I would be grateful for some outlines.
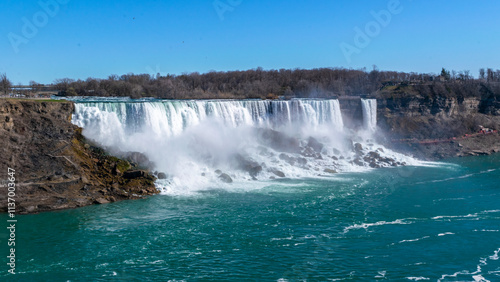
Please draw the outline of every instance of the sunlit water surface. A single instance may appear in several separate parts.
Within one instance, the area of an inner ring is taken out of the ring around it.
[[[338,174],[329,178],[282,180],[269,181],[263,188],[239,188],[206,190],[184,196],[160,195],[142,199],[70,210],[17,217],[16,241],[17,275],[9,275],[5,262],[0,281],[63,281],[136,280],[141,281],[194,280],[255,280],[272,281],[365,280],[500,281],[500,169],[500,154],[492,156],[457,159],[435,166],[386,168],[368,171]],[[6,232],[2,230],[2,258],[7,256]],[[7,217],[2,214],[1,219],[5,224]]]

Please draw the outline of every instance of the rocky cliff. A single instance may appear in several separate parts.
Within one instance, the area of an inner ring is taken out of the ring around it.
[[[100,149],[87,142],[81,134],[81,129],[69,122],[75,106],[71,102],[39,101],[33,100],[27,101],[0,99],[0,145],[2,156],[0,160],[0,190],[0,211],[7,211],[7,176],[8,168],[15,169],[16,185],[16,213],[31,213],[43,211],[79,207],[97,203],[105,203],[127,199],[134,199],[158,193],[154,186],[154,177],[148,172],[134,168],[134,164],[108,155]]]
[[[378,126],[387,138],[390,144],[391,140],[414,139],[410,142],[392,142],[392,146],[410,152],[419,157],[427,159],[438,159],[457,156],[494,153],[500,151],[500,139],[498,134],[478,134],[483,127],[495,130],[500,130],[500,103],[499,98],[493,95],[482,97],[469,97],[465,98],[455,97],[410,95],[396,96],[382,94],[378,94],[377,101]],[[425,140],[431,141],[427,143],[421,142]],[[471,134],[477,134],[474,136],[465,136]],[[451,140],[448,142],[441,142],[444,140]]]

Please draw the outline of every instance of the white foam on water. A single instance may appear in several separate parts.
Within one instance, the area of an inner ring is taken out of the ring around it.
[[[481,216],[492,213],[499,213],[500,211],[500,210],[486,210],[484,211],[483,211],[471,214],[463,215],[452,215],[454,216],[442,215],[433,217],[430,219],[437,220],[453,220],[451,219],[458,220],[476,220]]]
[[[271,238],[271,241],[275,241],[288,240],[292,240],[294,239],[293,236],[289,236],[291,237],[279,238]]]
[[[454,177],[452,177],[444,179],[440,179],[423,182],[419,182],[416,184],[434,183],[445,182],[450,181],[463,179],[468,178],[479,175],[484,174],[486,174],[498,170],[496,169],[487,169],[489,170],[481,171],[476,173],[472,173]],[[422,162],[422,166],[426,165],[424,164],[426,163]]]
[[[444,232],[446,233],[441,233],[436,236],[442,237],[440,236],[453,235],[456,233],[448,232]]]
[[[385,271],[378,271],[378,275],[377,275],[373,278],[382,279],[380,278],[385,278],[387,272]]]
[[[486,210],[481,213],[500,213],[500,210]]]
[[[404,240],[397,242],[401,244],[402,243],[410,242],[414,242],[429,238],[431,237],[429,236],[424,236],[424,237],[413,239]]]
[[[491,281],[486,279],[481,275],[475,275],[471,277],[475,280],[473,281],[480,282],[489,282]]]
[[[389,222],[385,221],[381,221],[373,223],[364,223],[351,225],[347,227],[345,227],[343,232],[344,234],[352,230],[363,229],[368,229],[375,226],[394,225],[404,225],[411,224],[414,222],[408,221],[406,220],[408,219],[399,219]]]
[[[470,214],[466,215],[450,216],[437,216],[430,218],[436,220],[441,219],[445,219],[462,218],[474,218],[478,216],[478,214]]]
[[[500,247],[499,249],[495,250],[491,256],[485,257],[479,259],[479,262],[476,267],[476,271],[472,272],[465,270],[459,271],[452,274],[443,274],[439,280],[438,278],[438,281],[442,281],[446,279],[451,277],[453,278],[457,278],[460,276],[470,276],[474,281],[489,282],[491,281],[487,279],[482,276],[488,274],[492,274],[496,275],[494,271],[489,271],[485,273],[483,273],[483,268],[487,267],[488,265],[488,261],[491,260],[498,260],[498,255],[500,251]]]
[[[464,200],[467,198],[446,198],[442,199],[438,199],[432,201],[434,202],[447,201],[453,201]]]
[[[421,277],[406,277],[406,279],[414,281],[429,280],[430,280],[430,278],[419,276]]]
[[[489,259],[492,260],[497,260],[499,259],[499,255],[500,249],[496,250],[492,256],[489,256]]]

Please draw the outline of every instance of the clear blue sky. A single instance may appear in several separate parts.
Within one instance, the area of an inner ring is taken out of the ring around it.
[[[368,1],[340,0],[336,1],[274,0],[259,1],[241,0],[172,1],[134,0],[113,1],[81,0],[1,0],[0,5],[0,73],[6,73],[13,83],[27,83],[31,80],[43,83],[51,83],[57,78],[69,77],[74,79],[91,77],[104,78],[111,74],[140,73],[180,74],[186,72],[201,72],[252,69],[260,66],[266,69],[336,67],[359,68],[377,66],[382,70],[429,72],[438,73],[442,67],[457,70],[469,70],[477,77],[479,67],[500,68],[500,1],[451,1],[399,0],[398,13],[392,13],[388,24],[374,24],[375,19],[371,12],[388,11],[388,4],[395,0]],[[356,27],[364,31],[367,26],[372,28],[368,44],[355,44]],[[340,46],[343,42],[357,49],[348,60]],[[68,2],[49,7],[48,13],[38,2]],[[213,3],[219,3],[220,9],[229,8],[218,12]],[[27,27],[32,24],[38,29],[34,32]]]

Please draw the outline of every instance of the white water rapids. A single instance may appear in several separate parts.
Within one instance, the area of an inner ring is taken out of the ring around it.
[[[118,156],[124,152],[141,152],[154,164],[152,170],[167,173],[167,179],[157,180],[157,187],[167,194],[184,194],[206,189],[225,187],[243,187],[249,183],[262,183],[277,178],[320,177],[331,176],[338,172],[366,170],[375,167],[417,163],[412,159],[387,149],[371,140],[370,135],[376,131],[376,100],[362,100],[364,130],[358,132],[345,128],[338,100],[295,99],[288,101],[254,100],[205,100],[173,101],[153,100],[147,101],[88,100],[76,100],[73,123],[84,128],[83,135]],[[228,181],[227,175],[234,182]],[[376,156],[375,161],[370,156]]]

